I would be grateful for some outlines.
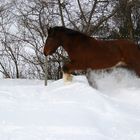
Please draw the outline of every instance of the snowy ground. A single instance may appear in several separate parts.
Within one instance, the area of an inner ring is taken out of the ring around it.
[[[140,140],[140,79],[134,75],[125,70],[119,69],[114,71],[110,74],[104,73],[99,73],[93,74],[98,86],[98,90],[94,89],[89,86],[85,77],[81,76],[74,77],[74,81],[68,85],[64,85],[62,79],[51,83],[46,88],[44,85],[44,81],[32,80],[0,80],[0,140]]]

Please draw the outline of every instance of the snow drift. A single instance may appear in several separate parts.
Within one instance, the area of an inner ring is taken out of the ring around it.
[[[140,79],[133,74],[126,70],[120,69],[114,69],[111,73],[99,72],[92,73],[96,82],[98,86],[98,90],[93,88],[89,86],[87,81],[84,76],[75,76],[72,83],[65,86],[62,79],[51,83],[46,87],[44,85],[44,81],[34,80],[0,80],[0,140],[119,140],[140,140]]]

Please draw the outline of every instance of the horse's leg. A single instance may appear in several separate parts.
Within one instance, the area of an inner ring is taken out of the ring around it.
[[[133,69],[138,77],[140,77],[140,66],[134,65],[133,65],[132,69]]]
[[[71,74],[67,73],[64,73],[63,71],[63,77],[64,83],[68,83],[69,81],[69,83],[72,82],[73,76]]]
[[[92,69],[87,69],[86,73],[86,77],[88,82],[90,86],[96,89],[97,89],[97,85],[92,75]]]
[[[73,66],[72,63],[67,63],[69,64],[65,64],[63,67],[63,79],[65,83],[71,82],[73,77],[72,76],[71,74],[73,70]]]
[[[131,69],[134,70],[134,71],[139,78],[140,76],[140,64],[138,64],[135,62],[131,63],[127,66]]]
[[[123,53],[124,62],[125,62],[127,66],[126,67],[134,71],[136,72],[134,73],[138,74],[136,75],[140,77],[140,61],[139,63],[140,57],[140,50],[139,50],[137,45],[133,45],[135,46],[129,46],[128,50],[126,47],[127,50],[123,50],[122,55]]]
[[[134,50],[134,53],[132,49],[133,56],[132,54],[131,57],[126,56],[126,63],[128,67],[129,68],[133,70],[134,70],[138,77],[139,76],[140,78],[140,61],[139,63],[140,57],[140,51],[138,50]]]
[[[140,77],[140,60],[139,62],[140,58],[140,50],[138,50],[140,49],[136,50],[135,57],[135,61],[133,61],[133,67],[138,77]],[[137,45],[136,47],[138,47]]]

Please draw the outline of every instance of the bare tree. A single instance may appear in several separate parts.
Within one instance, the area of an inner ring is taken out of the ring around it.
[[[17,78],[33,78],[44,79],[45,66],[44,63],[45,58],[43,52],[43,47],[47,37],[47,28],[51,26],[64,26],[84,33],[90,36],[97,36],[103,38],[113,38],[113,33],[117,33],[117,38],[122,38],[126,36],[130,39],[140,40],[140,9],[140,5],[138,0],[125,0],[121,1],[107,0],[82,0],[84,1],[76,0],[46,0],[25,0],[13,0],[1,3],[0,10],[0,50],[0,72],[3,73],[4,77]],[[66,61],[68,61],[68,56],[66,52],[60,47],[52,56],[48,57],[48,79],[58,79],[62,77],[61,68]]]
[[[0,61],[1,68],[1,72],[3,73],[5,77],[10,77],[17,78],[21,77],[19,75],[18,60],[19,48],[12,47],[12,45],[15,45],[14,38],[7,33],[12,31],[11,28],[12,23],[13,25],[12,20],[15,18],[10,14],[10,10],[9,7],[13,6],[9,3],[5,5],[2,5],[3,9],[0,14],[0,19],[1,23],[0,28],[1,28],[0,32],[1,40],[1,57],[2,59]],[[12,68],[15,66],[15,69]]]
[[[122,0],[124,1],[119,0],[118,4],[117,6],[119,10],[114,18],[114,22],[115,21],[117,25],[116,27],[118,27],[119,31],[120,38],[126,38],[131,40],[135,40],[135,33],[137,29],[138,25],[138,21],[140,18],[140,14],[139,10],[140,2],[137,0]]]

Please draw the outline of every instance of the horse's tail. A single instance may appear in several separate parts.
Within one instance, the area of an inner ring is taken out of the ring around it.
[[[137,51],[138,59],[136,60],[140,61],[140,45],[137,44],[136,47],[137,45]]]
[[[140,51],[140,44],[137,44],[137,47]]]
[[[133,48],[134,46],[134,50],[132,47],[132,50],[131,50],[133,54],[132,55],[130,59],[129,60],[129,64],[130,68],[132,68],[140,78],[140,46],[138,44],[134,44]]]

